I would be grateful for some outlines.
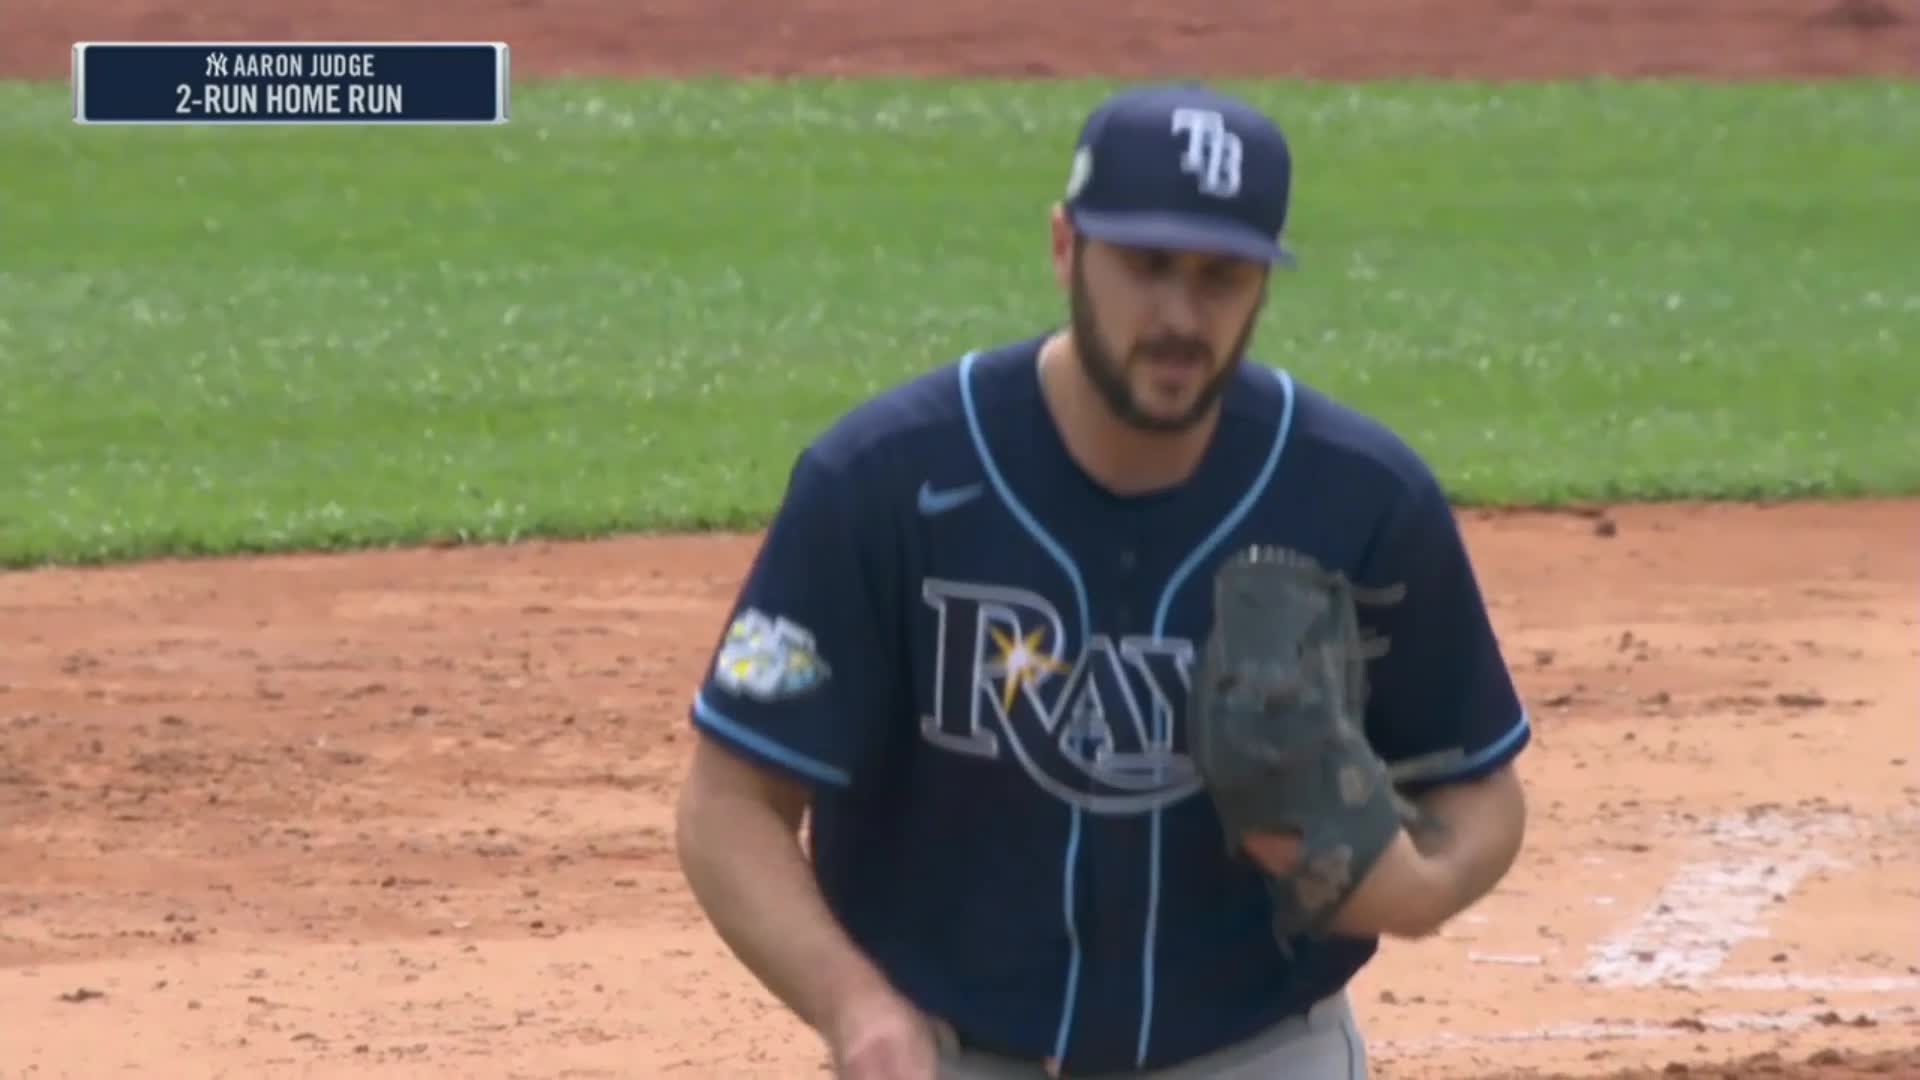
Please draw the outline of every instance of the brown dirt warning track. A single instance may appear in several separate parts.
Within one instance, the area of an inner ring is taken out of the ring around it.
[[[804,1077],[821,1075],[818,1041],[778,1009],[717,943],[683,890],[671,848],[670,805],[687,750],[683,707],[753,539],[720,536],[192,562],[0,574],[0,1076]],[[1354,987],[1380,1077],[1442,1079],[1516,1076],[1920,1077],[1920,503],[1875,501],[1766,507],[1673,505],[1552,514],[1466,512],[1467,533],[1538,731],[1524,765],[1536,808],[1526,856],[1496,894],[1433,942],[1389,945]],[[1744,78],[1920,74],[1920,8],[1876,0],[1357,0],[1326,4],[957,1],[909,7],[871,1],[487,0],[454,6],[318,0],[304,7],[233,0],[10,0],[0,32],[0,76],[64,77],[74,40],[508,40],[516,74],[752,72],[1530,77],[1665,74]]]

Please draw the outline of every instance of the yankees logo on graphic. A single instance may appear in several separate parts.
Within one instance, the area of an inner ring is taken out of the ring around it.
[[[1181,164],[1182,171],[1197,176],[1200,190],[1205,194],[1230,199],[1240,191],[1243,144],[1240,136],[1229,129],[1223,115],[1217,111],[1191,108],[1178,108],[1172,114],[1172,132],[1187,136]]]
[[[1057,609],[1042,596],[1014,587],[931,579],[923,583],[923,600],[938,614],[931,714],[921,717],[922,736],[932,745],[953,752],[997,759],[1010,753],[1038,786],[1063,801],[1099,814],[1137,814],[1172,805],[1200,789],[1199,775],[1185,748],[1184,714],[1195,646],[1185,639],[1093,634],[1074,655],[1065,652],[1064,623]]]

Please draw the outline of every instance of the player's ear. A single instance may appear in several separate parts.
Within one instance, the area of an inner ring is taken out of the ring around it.
[[[1056,280],[1063,290],[1070,288],[1072,263],[1075,254],[1074,231],[1066,216],[1063,206],[1056,202],[1050,211],[1050,252]]]

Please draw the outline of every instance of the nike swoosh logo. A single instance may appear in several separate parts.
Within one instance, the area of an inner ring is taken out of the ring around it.
[[[920,487],[917,498],[917,506],[923,516],[934,516],[942,514],[971,502],[983,493],[982,485],[977,483],[942,491],[933,490],[929,481]]]

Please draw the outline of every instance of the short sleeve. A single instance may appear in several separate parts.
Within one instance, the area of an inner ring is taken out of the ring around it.
[[[895,665],[890,576],[870,555],[891,549],[860,515],[850,483],[807,450],[795,462],[783,500],[748,571],[694,698],[690,716],[697,728],[741,753],[808,783],[845,787],[853,782],[894,701]]]
[[[1459,756],[1407,787],[1465,779],[1491,772],[1517,755],[1530,739],[1530,725],[1500,647],[1458,523],[1438,483],[1426,472],[1392,511],[1357,581],[1373,590],[1393,590],[1359,605],[1361,629],[1381,652],[1368,664],[1369,688],[1366,728],[1377,752],[1390,764],[1457,750]]]

